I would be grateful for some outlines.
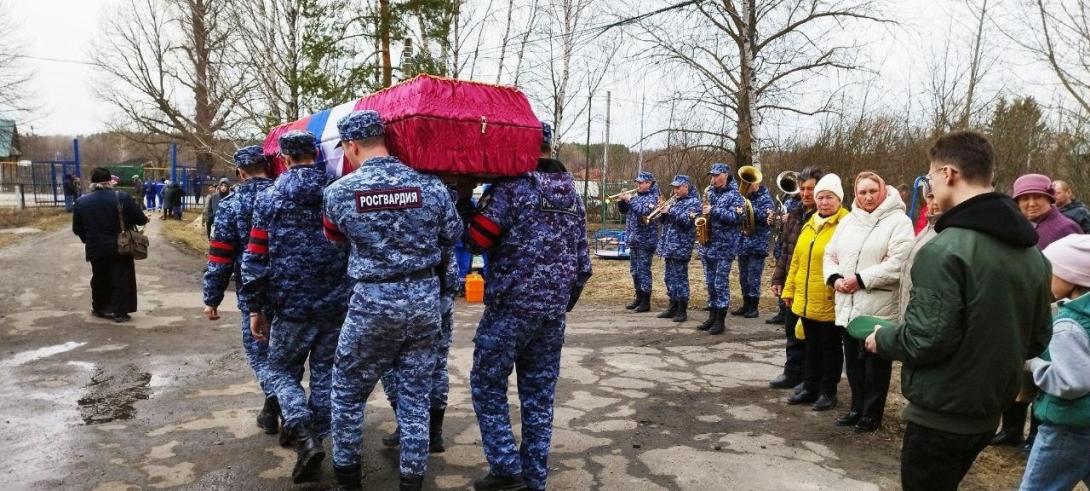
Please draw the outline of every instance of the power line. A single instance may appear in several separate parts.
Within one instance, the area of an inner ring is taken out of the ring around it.
[[[16,54],[11,56],[16,58],[61,63],[86,65],[89,66],[100,67],[101,64],[94,62],[76,60],[59,58],[43,57],[27,55]]]

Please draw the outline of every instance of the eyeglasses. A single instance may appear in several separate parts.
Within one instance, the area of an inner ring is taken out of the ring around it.
[[[933,191],[932,180],[932,175],[936,173],[941,172],[948,170],[952,172],[955,170],[947,166],[943,166],[934,171],[930,172],[923,176],[923,183],[925,187],[925,195]]]

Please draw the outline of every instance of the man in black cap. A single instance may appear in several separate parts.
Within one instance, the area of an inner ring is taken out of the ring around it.
[[[134,260],[131,256],[118,255],[118,236],[122,228],[122,217],[127,228],[146,224],[148,220],[130,194],[113,191],[110,171],[100,167],[91,172],[91,192],[78,199],[74,205],[72,229],[85,245],[86,260],[91,263],[92,316],[103,318],[111,318],[116,322],[125,322],[131,318],[128,314],[137,310],[137,297]]]

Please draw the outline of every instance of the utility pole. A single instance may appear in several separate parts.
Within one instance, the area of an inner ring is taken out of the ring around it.
[[[585,153],[584,180],[584,188],[583,193],[584,203],[588,203],[589,170],[591,163],[590,143],[592,122],[592,107],[593,93],[588,93],[587,126]],[[603,196],[599,193],[599,199]]]
[[[638,160],[638,166],[637,173],[642,172],[644,157],[644,123],[645,115],[646,93],[641,98],[640,132]]]
[[[605,141],[603,149],[602,182],[600,194],[605,197],[607,192],[606,186],[607,182],[606,177],[607,176],[610,136],[610,117],[611,91],[607,91],[606,112],[605,135]],[[603,201],[603,206],[600,207],[601,223],[605,224],[606,208]]]

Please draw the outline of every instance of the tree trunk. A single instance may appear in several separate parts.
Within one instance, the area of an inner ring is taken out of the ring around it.
[[[212,162],[212,149],[214,138],[212,128],[214,112],[212,108],[209,94],[210,72],[209,50],[208,46],[209,38],[209,28],[205,16],[208,9],[205,0],[190,0],[190,13],[192,26],[194,74],[194,135],[197,141],[193,142],[197,157],[197,172],[201,175],[208,175]]]
[[[382,82],[382,87],[390,87],[392,84],[392,64],[390,50],[391,15],[390,0],[379,0],[379,39],[381,56]]]
[[[755,58],[754,47],[757,35],[754,0],[741,0],[740,16],[743,21],[741,28],[741,56],[738,93],[738,124],[736,144],[736,167],[749,165],[760,166],[759,159],[758,120],[755,107],[756,103],[756,89]]]

